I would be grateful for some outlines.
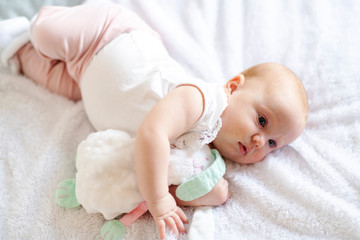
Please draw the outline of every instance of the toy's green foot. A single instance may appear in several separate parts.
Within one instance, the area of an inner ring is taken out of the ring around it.
[[[123,223],[122,223],[118,220],[110,220],[112,221],[108,221],[102,226],[101,231],[101,235],[103,240],[119,240],[123,238],[125,236],[126,232],[126,228]]]
[[[76,198],[75,191],[75,184],[76,180],[74,179],[69,179],[65,180],[59,184],[56,190],[56,203],[60,206],[67,208],[74,208],[80,206]]]

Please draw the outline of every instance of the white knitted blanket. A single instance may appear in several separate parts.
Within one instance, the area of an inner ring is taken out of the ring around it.
[[[357,0],[329,1],[278,0],[272,1],[252,0],[183,0],[179,1],[147,0],[113,0],[131,8],[160,33],[171,55],[191,73],[208,81],[225,81],[246,68],[258,63],[271,61],[284,64],[296,72],[303,81],[309,95],[310,111],[308,124],[302,136],[290,145],[269,155],[264,161],[253,165],[245,166],[228,163],[226,176],[229,181],[232,197],[223,205],[213,209],[214,228],[209,230],[216,240],[243,239],[360,239],[360,23],[360,4]],[[43,89],[24,77],[13,74],[1,67],[0,75],[0,239],[100,239],[99,230],[105,219],[99,214],[88,214],[81,208],[69,210],[58,207],[53,199],[56,185],[63,180],[75,176],[75,165],[74,158],[77,146],[93,129],[86,117],[82,102],[74,103]],[[146,214],[130,227],[126,239],[159,239],[155,224],[150,215]],[[0,30],[16,32],[16,24]],[[191,220],[194,208],[185,208],[186,212]],[[20,8],[28,6],[18,1],[13,1]],[[8,40],[2,35],[0,42]],[[1,6],[0,15],[6,10]],[[188,239],[187,235],[180,239]]]

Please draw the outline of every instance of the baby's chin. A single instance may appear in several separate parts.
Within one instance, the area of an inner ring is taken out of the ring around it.
[[[264,157],[250,156],[245,155],[236,157],[230,156],[227,157],[225,155],[224,158],[237,163],[242,164],[253,164],[261,161],[265,158]]]

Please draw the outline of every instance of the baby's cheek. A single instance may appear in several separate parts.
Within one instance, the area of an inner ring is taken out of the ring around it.
[[[264,152],[262,159],[263,158],[262,160],[268,155],[278,149],[279,148],[269,148],[265,151]]]
[[[252,163],[260,162],[260,161],[264,160],[264,158],[273,150],[264,149],[260,149],[262,150],[256,150],[258,151],[254,152],[254,157],[253,155]]]

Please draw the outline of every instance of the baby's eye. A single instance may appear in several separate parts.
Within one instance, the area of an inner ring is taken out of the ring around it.
[[[265,126],[267,122],[265,118],[263,116],[259,115],[258,118],[259,123],[262,127],[266,127]]]
[[[269,146],[272,148],[276,147],[276,142],[274,140],[270,139],[269,142]]]

